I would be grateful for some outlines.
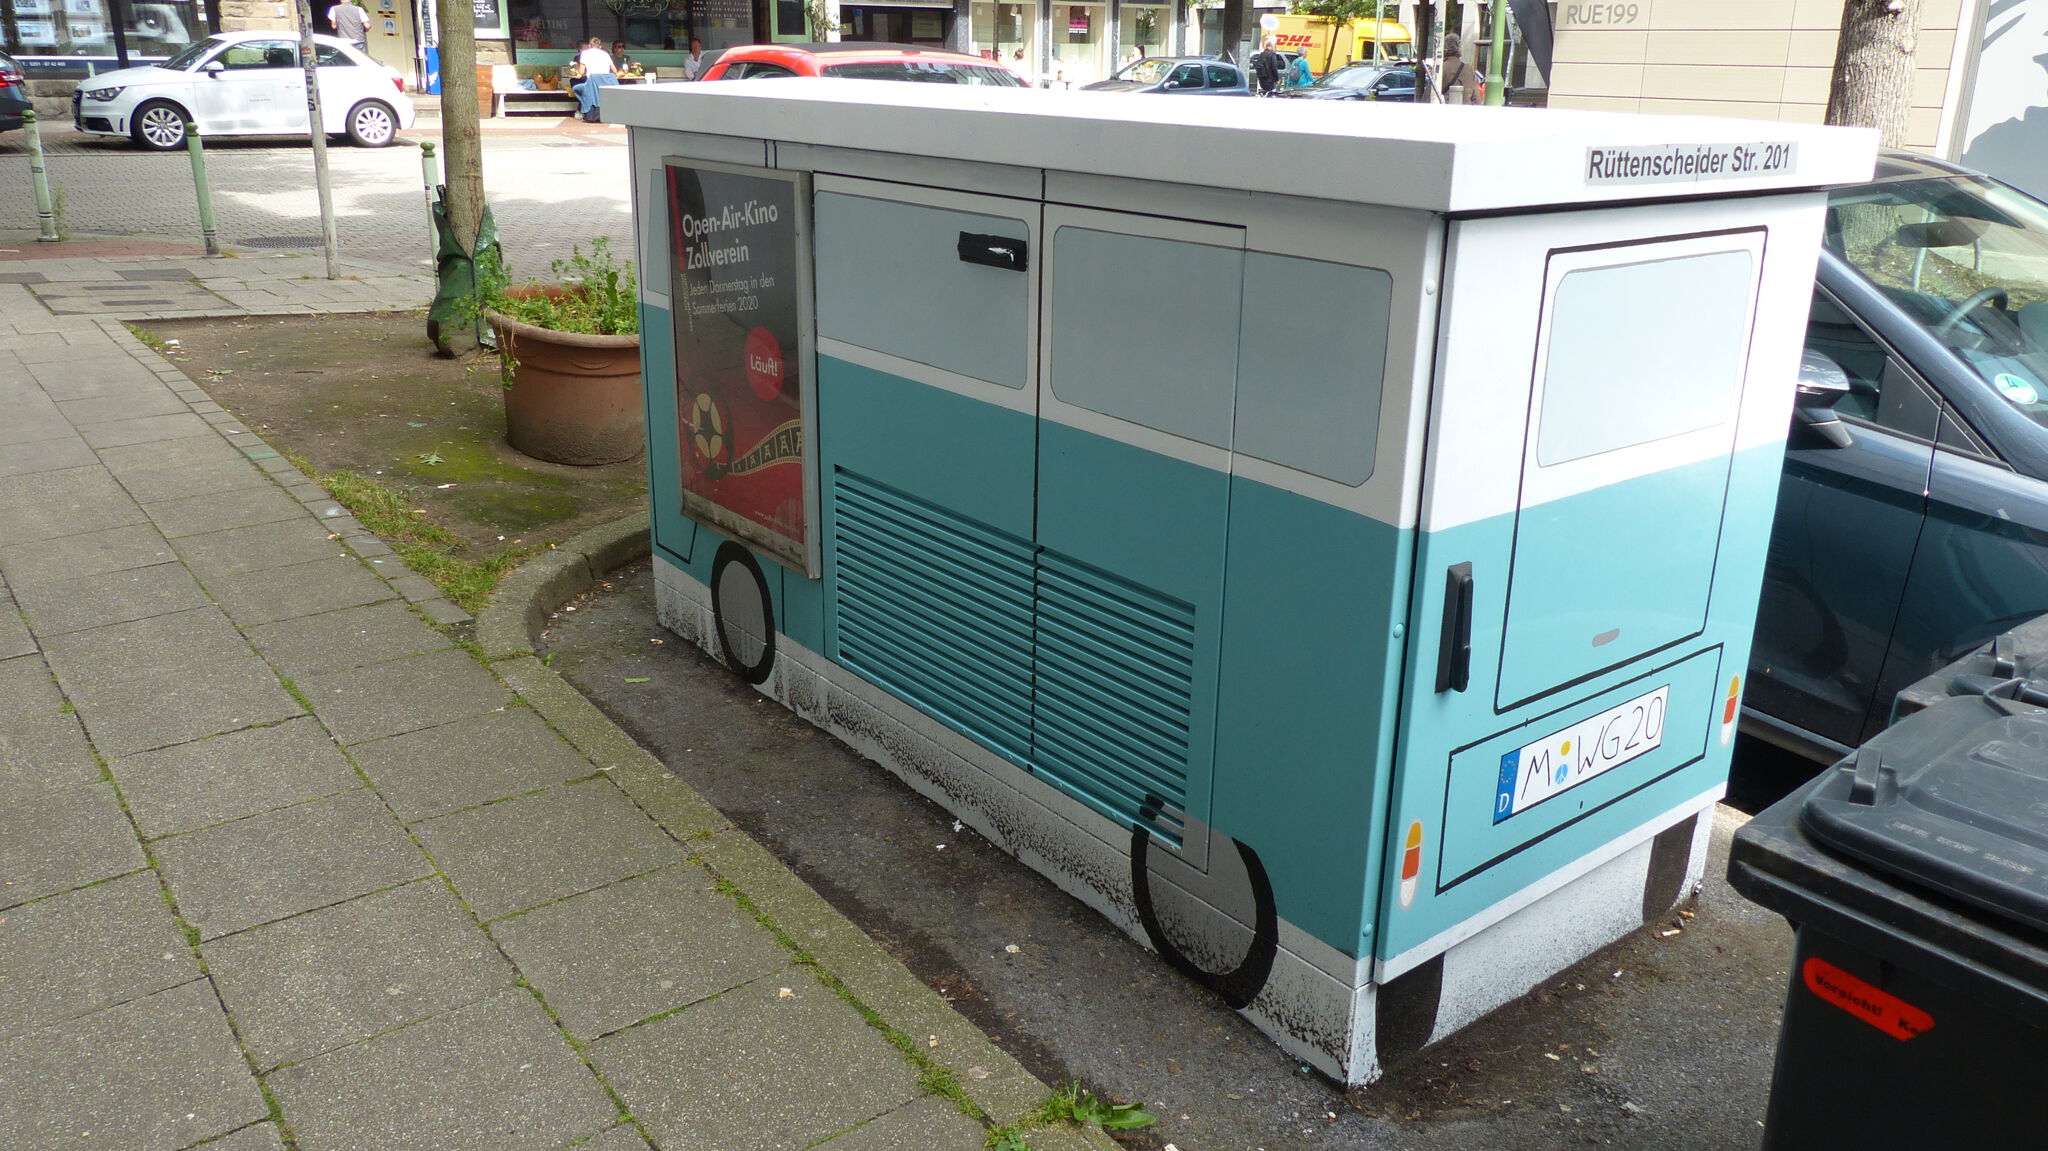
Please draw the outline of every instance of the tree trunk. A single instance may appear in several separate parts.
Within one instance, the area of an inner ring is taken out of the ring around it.
[[[1884,148],[1903,147],[1914,76],[1914,57],[1921,0],[1845,0],[1838,46],[1825,122],[1832,125],[1878,128]]]
[[[442,86],[441,107],[449,221],[464,253],[474,255],[484,204],[474,28],[474,10],[471,0],[438,0]]]
[[[1247,60],[1239,59],[1239,46],[1246,38],[1248,33],[1247,18],[1248,0],[1223,0],[1221,29],[1222,35],[1221,55],[1242,65],[1248,64]]]

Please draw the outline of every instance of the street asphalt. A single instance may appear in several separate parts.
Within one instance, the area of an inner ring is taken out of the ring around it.
[[[630,613],[550,667],[535,655],[534,634],[560,606],[645,548],[644,522],[590,535],[510,578],[483,620],[468,620],[286,461],[124,327],[121,319],[419,307],[431,293],[417,149],[336,150],[344,279],[327,280],[319,251],[245,240],[315,235],[304,147],[222,146],[211,158],[228,260],[201,259],[184,162],[58,134],[50,153],[71,240],[39,245],[19,139],[0,140],[0,794],[0,1148],[298,1149],[972,1148],[1072,1077],[1146,1101],[1163,1121],[1131,1146],[1199,1151],[1308,1148],[1748,1147],[1756,1144],[1789,945],[1784,923],[1736,899],[1717,878],[1733,811],[1720,819],[1711,879],[1696,912],[1626,940],[1364,1092],[1321,1082],[1158,962],[968,835],[944,858],[964,871],[935,881],[917,844],[946,821],[897,789],[890,814],[865,789],[891,787],[874,769],[767,710],[678,643],[654,646]],[[486,160],[514,192],[492,202],[514,260],[629,230],[622,130],[553,122],[492,128]],[[849,866],[830,841],[877,849],[890,834],[848,835],[849,804],[904,842]],[[1032,1148],[1108,1147],[1100,1135],[1050,1128]]]

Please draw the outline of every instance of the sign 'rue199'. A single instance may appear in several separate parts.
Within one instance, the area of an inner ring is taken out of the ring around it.
[[[747,540],[799,570],[808,568],[810,551],[804,456],[810,436],[800,343],[802,234],[798,225],[798,180],[776,174],[744,173],[674,163],[668,167],[672,241],[680,476],[685,514]]]

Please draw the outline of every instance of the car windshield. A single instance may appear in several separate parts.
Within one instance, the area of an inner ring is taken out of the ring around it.
[[[1965,175],[1867,185],[1834,193],[1828,209],[1826,243],[1939,338],[2003,395],[2037,422],[2048,425],[2048,205],[2007,186]]]
[[[1127,81],[1146,86],[1157,85],[1168,75],[1179,61],[1167,58],[1149,57],[1132,63],[1114,75],[1112,79],[1120,81]]]
[[[212,38],[206,38],[191,44],[158,66],[173,70],[189,70],[200,60],[210,54],[221,46],[221,42]]]
[[[1015,74],[998,66],[973,65],[931,61],[906,60],[902,61],[877,61],[830,64],[824,67],[823,74],[830,77],[945,83],[971,85],[1020,87],[1024,84]]]
[[[1311,87],[1353,89],[1366,88],[1386,72],[1384,68],[1370,64],[1350,64],[1331,72],[1315,82]]]

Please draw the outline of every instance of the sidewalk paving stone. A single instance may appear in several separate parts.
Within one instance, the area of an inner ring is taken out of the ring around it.
[[[149,516],[165,537],[173,539],[215,532],[231,528],[296,519],[304,515],[304,507],[289,494],[275,487],[252,487],[246,489],[149,502],[146,507]]]
[[[86,352],[58,361],[27,366],[26,370],[51,400],[59,404],[89,398],[138,394],[148,389],[162,390],[166,385],[156,373],[124,350],[111,349],[101,352]],[[80,422],[78,416],[69,409],[64,409],[74,422]],[[165,407],[164,411],[176,411],[181,409]]]
[[[854,1011],[802,968],[791,966],[776,976],[755,981],[716,998],[590,1044],[588,1055],[662,1147],[803,1149],[828,1136],[896,1109],[922,1094],[908,1063]]]
[[[632,1125],[621,1125],[607,1131],[588,1142],[576,1146],[575,1151],[648,1151],[649,1145]]]
[[[361,1151],[369,1148],[438,1151],[554,1151],[573,1139],[616,1125],[617,1110],[529,993],[516,989],[272,1073],[266,1080],[292,1125],[300,1151]]]
[[[63,582],[28,583],[17,588],[16,595],[34,633],[45,638],[209,606],[208,597],[181,563],[163,563],[151,566],[127,569]]]
[[[948,1100],[935,1096],[925,1096],[819,1145],[830,1151],[899,1151],[907,1147],[960,1148],[964,1150],[979,1147],[987,1134],[981,1124],[962,1113]],[[1040,1146],[1035,1135],[1032,1146]]]
[[[513,702],[510,692],[465,650],[448,649],[308,678],[299,685],[317,714],[345,746],[436,725],[502,708]]]
[[[596,889],[492,924],[491,933],[544,998],[569,1033],[587,1042],[670,1010],[717,995],[788,967],[791,954],[714,887],[710,875],[687,864]]]
[[[328,612],[246,629],[245,635],[284,676],[301,679],[450,648],[452,642],[442,633],[426,626],[398,601],[385,602]]]
[[[210,429],[204,420],[188,411],[175,414],[152,415],[123,419],[111,419],[103,422],[74,424],[80,435],[95,449],[205,435]]]
[[[195,665],[230,663],[252,657],[251,647],[221,610],[210,602],[197,607],[48,637],[42,640],[43,654],[58,677],[81,700],[114,685],[182,675]]]
[[[0,590],[0,660],[6,660],[34,653],[38,648],[22,618],[19,607],[11,594]]]
[[[94,783],[17,798],[0,807],[0,910],[135,871],[147,866],[145,858],[110,786]]]
[[[138,367],[132,370],[140,377],[110,394],[89,394],[67,399],[52,395],[58,407],[72,424],[82,429],[150,417],[165,417],[190,414],[189,406],[152,374]],[[58,370],[53,364],[46,372]]]
[[[415,825],[413,831],[479,919],[489,921],[633,876],[683,862],[684,851],[606,780],[597,779],[452,814]]]
[[[64,699],[52,677],[45,661],[34,653],[0,660],[0,722],[55,714],[61,709]]]
[[[143,836],[150,839],[214,825],[356,789],[362,783],[345,756],[313,718],[302,717],[267,727],[252,728],[117,759],[108,765]]]
[[[438,878],[428,878],[223,938],[203,945],[209,970],[257,1067],[265,1069],[306,1059],[488,997],[513,986],[516,972]]]
[[[410,823],[590,775],[594,767],[560,738],[530,707],[488,712],[396,736],[350,746],[350,752],[401,821]]]
[[[209,580],[208,591],[240,626],[253,626],[337,609],[374,603],[392,597],[391,588],[351,555],[333,555],[342,549],[337,541],[328,541],[327,557],[286,567],[272,567]]]
[[[0,452],[0,477],[67,469],[90,465],[97,461],[93,451],[79,435],[67,429],[59,434],[26,442],[9,444],[0,438],[0,445],[7,449]]]
[[[141,502],[150,503],[253,487],[268,487],[271,482],[261,472],[249,466],[243,454],[215,437],[193,437],[103,449],[99,454],[107,469]]]
[[[427,876],[431,868],[375,795],[362,789],[156,841],[154,848],[181,914],[206,940]]]
[[[0,1041],[0,1145],[11,1151],[172,1151],[266,1118],[267,1107],[238,1050],[210,983],[197,980],[72,1021]]]
[[[28,583],[80,579],[119,570],[149,566],[176,558],[169,544],[153,524],[146,521],[121,526],[0,548],[0,568],[13,583]]]
[[[142,523],[146,518],[135,500],[99,467],[83,467],[51,472],[39,472],[0,478],[0,548]]]
[[[75,702],[96,749],[111,759],[303,715],[301,704],[284,691],[264,661],[252,656],[241,660],[197,665],[183,674],[134,681],[80,693]]]
[[[284,1144],[274,1123],[264,1122],[247,1126],[216,1139],[195,1146],[189,1151],[284,1151]]]
[[[198,964],[163,899],[155,872],[146,871],[50,898],[8,911],[5,931],[0,933],[0,986],[9,990],[0,1000],[0,1038],[75,1018],[199,978]]]
[[[57,714],[0,722],[0,787],[12,800],[25,795],[95,782],[101,778],[101,767],[75,715]]]

